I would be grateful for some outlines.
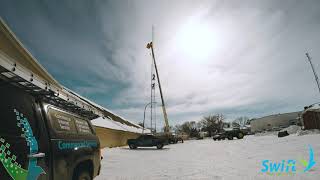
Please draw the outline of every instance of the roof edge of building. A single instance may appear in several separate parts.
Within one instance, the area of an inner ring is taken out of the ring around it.
[[[264,116],[257,118],[252,119],[252,121],[258,120],[263,118],[275,116],[284,115],[288,114],[299,113],[297,114],[304,112],[302,111],[297,111],[293,112],[281,113],[275,114]]]

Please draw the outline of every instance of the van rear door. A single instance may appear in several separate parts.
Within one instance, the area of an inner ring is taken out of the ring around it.
[[[48,152],[45,150],[48,149],[48,144],[47,133],[42,131],[45,129],[42,127],[43,123],[41,123],[42,120],[37,111],[34,97],[22,90],[9,84],[3,83],[0,86],[0,179],[10,180],[11,179],[15,180],[18,179],[49,179],[49,171],[48,167],[49,161]]]

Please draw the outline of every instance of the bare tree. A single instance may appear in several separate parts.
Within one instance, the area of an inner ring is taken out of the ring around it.
[[[182,133],[188,134],[191,137],[198,137],[200,131],[204,131],[208,132],[208,135],[211,136],[215,133],[216,133],[222,130],[223,128],[225,116],[222,114],[213,114],[215,115],[204,116],[203,119],[198,122],[192,121],[187,121],[180,125],[176,125],[174,129],[177,134]]]
[[[243,127],[249,123],[249,118],[245,116],[242,116],[237,118],[232,122],[239,125],[239,127]]]
[[[177,124],[176,126],[175,124],[174,131],[176,134],[179,134],[183,132],[181,126],[182,125]]]
[[[201,121],[199,121],[196,123],[196,127],[198,131],[202,131],[203,129],[203,127]]]
[[[216,115],[211,115],[203,117],[203,118],[200,122],[202,126],[202,129],[208,132],[208,135],[211,136],[215,133],[220,132],[223,127],[223,122],[225,118],[224,115],[220,114],[214,114]]]
[[[187,121],[180,125],[176,125],[175,127],[175,131],[177,134],[182,133],[184,133],[190,136],[191,137],[198,137],[199,135],[199,129],[197,127],[197,123],[194,121],[190,121],[192,122]]]
[[[169,126],[169,132],[173,131],[177,131],[176,130],[175,128],[177,127]],[[166,132],[166,127],[164,127],[166,126],[162,127],[162,131],[165,132]]]
[[[141,122],[139,122],[138,125],[144,128],[144,124]]]

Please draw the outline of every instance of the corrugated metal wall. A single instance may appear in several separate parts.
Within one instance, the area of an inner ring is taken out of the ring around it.
[[[288,126],[292,124],[292,123],[296,123],[299,121],[298,119],[300,112],[291,112],[293,113],[289,113],[272,115],[256,119],[252,121],[251,122],[251,131],[254,132],[261,131],[270,130],[274,127],[284,126]]]
[[[305,129],[320,129],[320,111],[319,109],[317,110],[309,110],[304,112],[302,116],[303,120],[303,124]]]
[[[140,135],[138,133],[128,132],[117,130],[99,127],[96,127],[95,125],[95,129],[96,133],[99,138],[101,144],[101,148],[110,147],[118,147],[127,145],[127,140],[136,138]]]

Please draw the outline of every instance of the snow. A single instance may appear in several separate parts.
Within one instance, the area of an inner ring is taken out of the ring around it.
[[[320,134],[320,130],[318,129],[313,129],[311,130],[299,130],[297,133],[298,136],[308,135],[313,134]]]
[[[140,127],[140,126],[135,123],[132,122],[124,118],[119,115],[118,115],[106,108],[97,104],[86,98],[81,96],[77,93],[65,87],[63,87],[64,89],[65,90],[70,93],[85,101],[93,106],[102,110],[110,113],[114,115],[115,116],[116,116],[132,125]],[[100,116],[98,119],[101,118]],[[141,128],[140,131],[142,130]]]
[[[96,126],[112,129],[125,131],[126,130],[117,124],[116,123],[116,122],[111,120],[107,118],[105,118],[99,117],[99,118],[92,120],[91,123],[95,126]]]
[[[296,125],[290,125],[290,126],[281,130],[282,131],[287,131],[289,135],[290,134],[296,134],[300,129],[301,131],[301,127]]]
[[[320,130],[319,129],[303,130],[302,130],[300,126],[294,125],[292,125],[284,129],[280,130],[281,131],[287,131],[288,133],[288,134],[300,136],[307,135],[316,134],[320,134]],[[278,131],[264,131],[266,132],[256,133],[255,136],[268,136],[272,135],[276,136],[278,135]]]
[[[105,118],[99,117],[95,119],[90,122],[95,126],[107,128],[111,129],[124,131],[138,133],[142,133],[142,129],[131,126],[126,125],[116,121],[112,120],[108,118]],[[150,133],[151,131],[149,129],[145,129],[145,133]]]
[[[256,133],[255,132],[254,136],[267,136],[272,135],[277,136],[278,135],[278,131],[264,131],[266,132]]]
[[[103,150],[104,159],[102,162],[102,168],[101,173],[96,180],[156,180],[179,179],[184,180],[199,179],[203,180],[220,179],[298,179],[320,179],[320,161],[318,160],[320,156],[320,134],[315,134],[300,136],[295,135],[279,138],[272,135],[268,136],[246,136],[241,140],[234,140],[214,141],[210,139],[185,141],[185,143],[166,146],[161,151],[154,148],[139,148],[136,150],[131,150],[126,147],[106,149]],[[308,160],[309,154],[308,144],[313,147],[316,164],[311,171],[305,173],[299,172],[295,174],[278,176],[264,174],[260,172],[262,167],[262,161],[266,159],[276,162],[281,162],[282,160],[295,159],[300,160],[302,157]]]

